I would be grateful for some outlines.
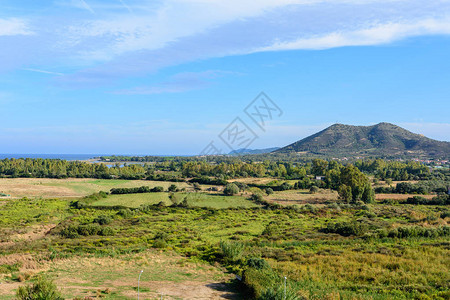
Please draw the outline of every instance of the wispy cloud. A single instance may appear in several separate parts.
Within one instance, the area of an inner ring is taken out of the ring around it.
[[[195,90],[201,89],[207,87],[212,84],[211,80],[215,78],[223,76],[229,74],[237,74],[232,72],[217,70],[208,70],[201,72],[187,72],[179,73],[173,76],[167,81],[157,84],[149,86],[141,86],[129,89],[121,90],[113,92],[116,94],[135,95],[148,95],[152,94],[175,93],[185,92]]]
[[[57,4],[65,6],[68,6],[80,9],[86,10],[93,14],[95,14],[95,12],[89,4],[84,0],[62,0],[58,2],[57,3]]]
[[[423,35],[450,34],[450,17],[443,19],[431,19],[417,20],[413,22],[409,22],[378,24],[367,28],[350,31],[340,31],[328,33],[321,35],[297,39],[293,41],[278,41],[267,47],[258,48],[254,50],[255,52],[288,50],[309,49],[323,49],[347,46],[360,46],[377,45],[389,43],[405,38],[410,37]]]
[[[31,35],[34,33],[33,32],[29,27],[26,21],[21,19],[15,18],[11,18],[7,19],[0,19],[0,36],[5,36],[26,35]]]
[[[131,13],[133,13],[133,11],[130,7],[130,6],[127,5],[123,0],[119,0],[120,3]]]
[[[33,72],[36,72],[45,74],[61,76],[65,74],[63,73],[61,73],[44,70],[31,68],[23,68],[22,70]]]
[[[145,75],[167,67],[203,59],[260,52],[305,49],[323,49],[347,46],[377,45],[389,43],[410,37],[440,34],[450,35],[450,1],[394,0],[338,0],[334,1],[316,0],[261,0],[257,1],[243,0],[220,1],[216,0],[144,0],[140,1],[118,0],[106,3],[99,0],[57,0],[56,12],[63,6],[77,7],[92,14],[80,14],[63,20],[54,16],[33,20],[38,36],[26,44],[36,50],[26,55],[32,56],[42,52],[47,62],[57,61],[76,71],[60,78],[61,82],[78,86],[111,83],[113,78]],[[0,35],[13,34],[31,34],[25,22],[16,19],[0,20]],[[150,88],[147,92],[158,93],[185,89],[167,85]],[[13,57],[17,51],[8,51],[12,61],[23,62],[22,57]],[[59,23],[54,29],[48,24]],[[1,26],[2,22],[7,22],[8,26]],[[40,65],[37,69],[48,69]]]

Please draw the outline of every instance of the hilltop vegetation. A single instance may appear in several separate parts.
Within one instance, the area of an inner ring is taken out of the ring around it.
[[[275,153],[309,152],[327,156],[332,156],[336,157],[345,156],[368,156],[391,157],[422,157],[450,158],[450,142],[445,142],[437,141],[418,134],[413,133],[393,124],[387,123],[380,123],[372,126],[355,126],[339,124],[335,124],[315,134],[275,151]]]

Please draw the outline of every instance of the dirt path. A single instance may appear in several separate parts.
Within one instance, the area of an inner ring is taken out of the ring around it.
[[[152,281],[148,282],[140,282],[140,299],[190,299],[207,300],[211,299],[215,300],[224,299],[243,299],[238,295],[226,283],[220,282],[207,282],[185,281],[179,282],[157,281]],[[80,294],[84,292],[89,297],[96,297],[97,294],[102,294],[105,296],[115,292],[130,299],[135,299],[137,296],[137,289],[129,289],[118,292],[119,288],[129,285],[123,282],[114,282],[116,283],[93,287],[82,285],[69,285],[62,288],[63,292]]]

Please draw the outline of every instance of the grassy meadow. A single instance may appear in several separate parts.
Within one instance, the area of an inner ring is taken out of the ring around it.
[[[137,275],[143,270],[140,289],[142,299],[191,299],[283,299],[283,277],[287,277],[287,299],[450,299],[450,234],[448,227],[450,212],[447,206],[372,203],[345,204],[338,201],[336,192],[320,189],[316,194],[305,190],[279,191],[263,198],[268,202],[258,203],[250,199],[250,193],[246,192],[227,197],[218,192],[206,192],[207,186],[200,186],[201,190],[195,192],[185,183],[175,183],[180,189],[184,187],[186,191],[112,195],[89,197],[88,205],[77,208],[72,204],[83,196],[117,187],[163,186],[165,190],[173,183],[130,180],[89,180],[1,179],[1,189],[18,197],[27,193],[14,194],[14,185],[27,184],[33,194],[37,185],[60,189],[48,197],[32,195],[28,198],[7,198],[0,200],[0,299],[13,299],[16,288],[34,281],[42,273],[54,281],[66,299],[135,299],[137,292]],[[58,196],[62,189],[68,189],[79,198]],[[185,201],[183,208],[172,205]],[[235,279],[235,275],[242,277],[242,283]]]
[[[190,206],[195,207],[215,208],[215,209],[239,207],[246,208],[258,206],[243,196],[225,196],[217,194],[195,193],[190,193],[176,192],[178,193],[173,193],[174,201],[179,202],[183,201],[186,198]],[[92,206],[121,206],[131,208],[137,208],[143,205],[154,205],[162,202],[168,206],[172,204],[172,202],[169,198],[170,194],[166,192],[159,193],[130,194],[116,195],[110,195],[105,198],[99,200],[92,203]]]

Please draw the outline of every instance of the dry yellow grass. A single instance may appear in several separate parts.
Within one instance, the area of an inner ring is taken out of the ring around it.
[[[417,195],[409,194],[376,194],[376,200],[383,200],[387,199],[398,200],[405,200],[410,197],[417,196]],[[419,195],[419,196],[423,197],[427,199],[430,199],[436,196],[434,195]]]
[[[11,198],[19,198],[23,197],[36,198],[61,198],[80,197],[101,191],[108,191],[112,188],[118,187],[161,186],[166,189],[172,182],[167,182],[140,180],[112,180],[76,178],[62,179],[34,178],[2,178],[0,181],[0,192],[11,195]],[[188,187],[187,183],[176,183],[180,188],[184,187]]]
[[[282,204],[308,204],[306,203],[317,204],[324,203],[324,202],[338,199],[338,195],[336,191],[329,190],[325,190],[321,189],[319,192],[312,194],[307,190],[292,190],[277,192],[269,196],[264,197],[269,201],[276,202]]]
[[[64,296],[70,299],[74,297],[96,297],[99,290],[105,296],[105,291],[111,294],[111,300],[116,297],[134,299],[137,293],[136,289],[139,272],[143,270],[140,283],[141,292],[140,294],[143,299],[154,299],[164,295],[164,299],[232,299],[235,295],[227,289],[225,282],[232,278],[232,275],[226,274],[222,270],[205,263],[195,262],[171,252],[161,253],[155,250],[150,250],[142,253],[126,255],[119,257],[73,257],[65,259],[56,259],[52,261],[37,262],[31,255],[13,255],[6,258],[0,258],[0,262],[9,264],[18,262],[28,266],[28,269],[37,270],[47,270],[55,280],[55,284],[60,287]],[[0,299],[12,297],[16,288],[26,283],[9,282],[0,284]]]
[[[230,182],[239,182],[247,184],[266,184],[272,181],[277,180],[276,178],[258,178],[251,177],[247,178],[243,178],[231,179],[227,181]]]

